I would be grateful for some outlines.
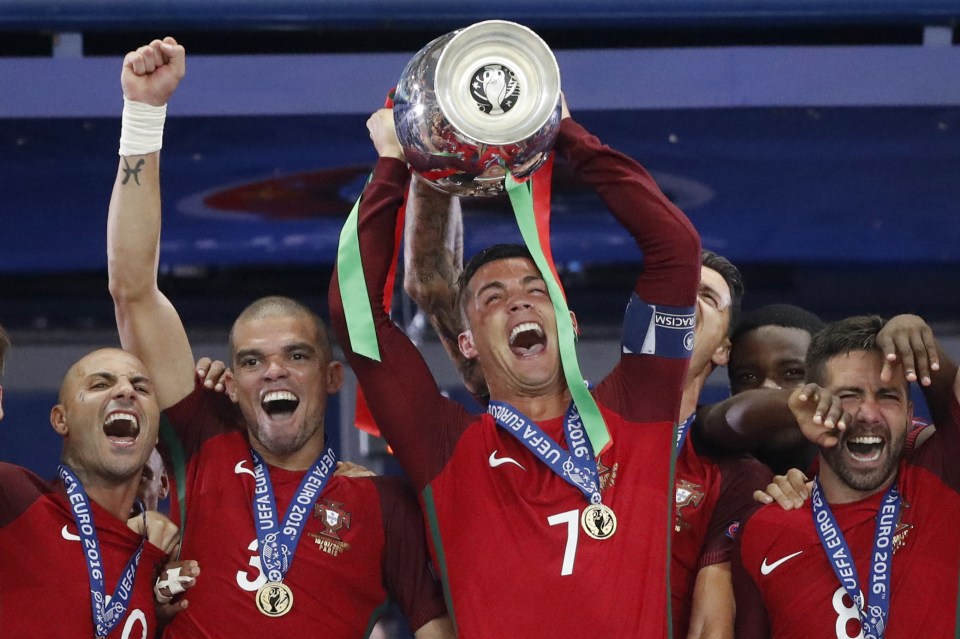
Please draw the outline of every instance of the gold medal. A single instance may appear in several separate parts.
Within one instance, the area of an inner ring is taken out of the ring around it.
[[[292,609],[293,601],[293,595],[292,591],[288,586],[281,582],[268,582],[260,587],[256,594],[256,603],[257,607],[261,613],[269,617],[279,617],[285,615]]]
[[[586,534],[595,539],[602,540],[612,537],[617,528],[617,519],[612,509],[605,505],[601,504],[593,504],[584,509],[581,518],[581,525]]]

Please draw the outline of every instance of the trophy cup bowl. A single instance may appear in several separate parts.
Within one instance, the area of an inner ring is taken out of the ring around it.
[[[396,131],[408,164],[433,186],[454,196],[493,196],[502,192],[507,169],[519,180],[528,177],[546,160],[560,128],[561,102],[559,68],[551,50],[531,29],[509,21],[491,20],[478,23],[435,39],[418,52],[406,66],[396,88],[393,109]]]

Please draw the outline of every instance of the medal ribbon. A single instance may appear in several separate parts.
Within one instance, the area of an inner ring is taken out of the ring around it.
[[[895,483],[885,492],[878,514],[871,562],[870,591],[866,608],[860,586],[860,582],[852,554],[826,500],[823,495],[818,476],[814,481],[811,500],[815,525],[820,540],[836,576],[857,607],[865,638],[878,639],[884,637],[890,602],[890,580],[893,552],[893,540],[899,516],[901,498]]]
[[[522,237],[544,279],[555,310],[562,366],[567,384],[583,422],[595,455],[599,456],[611,443],[611,437],[602,415],[592,395],[586,387],[577,359],[575,345],[576,338],[567,304],[553,266],[544,250],[545,245],[549,252],[549,240],[543,236],[538,225],[534,204],[535,198],[530,180],[520,184],[508,171],[506,178],[506,187]]]
[[[696,413],[693,413],[685,420],[677,426],[675,446],[674,456],[675,460],[678,457],[686,439],[689,434],[691,425],[695,417]]]
[[[253,506],[261,565],[269,582],[281,582],[292,564],[295,551],[313,506],[319,497],[336,466],[336,456],[329,446],[305,475],[287,509],[282,525],[278,522],[276,502],[267,467],[259,455],[251,448],[255,481]]]
[[[91,503],[82,485],[72,470],[61,464],[57,470],[65,486],[72,514],[77,527],[89,576],[93,620],[97,637],[106,637],[111,631],[124,618],[132,596],[136,573],[146,539],[145,534],[138,548],[128,561],[123,571],[113,594],[107,604],[104,574],[103,555],[93,519]]]
[[[575,403],[571,402],[565,417],[564,426],[569,451],[563,448],[549,437],[538,425],[506,402],[492,401],[488,405],[488,413],[493,416],[497,424],[517,439],[556,474],[582,492],[590,504],[599,504],[601,501],[596,460],[591,449],[589,437],[584,427]]]

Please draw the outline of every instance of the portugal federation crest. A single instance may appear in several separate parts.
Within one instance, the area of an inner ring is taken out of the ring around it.
[[[675,531],[679,532],[690,525],[683,520],[683,509],[690,506],[697,507],[702,500],[705,494],[701,486],[682,479],[676,482],[675,505],[676,518],[675,525]]]
[[[313,538],[321,550],[334,556],[338,556],[342,552],[350,549],[351,545],[343,540],[341,536],[343,532],[350,529],[351,523],[351,514],[343,508],[343,504],[325,500],[320,500],[314,506],[313,516],[319,519],[325,529],[319,533],[308,533]]]

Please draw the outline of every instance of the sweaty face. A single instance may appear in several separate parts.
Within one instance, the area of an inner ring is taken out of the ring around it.
[[[775,326],[770,325],[757,328],[741,335],[732,346],[730,355],[729,372],[731,392],[735,394],[745,390],[757,388],[794,388],[802,385],[805,378],[805,367],[804,362],[811,338],[808,332],[799,328]]]
[[[507,390],[524,394],[536,394],[561,382],[560,365],[555,312],[544,281],[532,261],[524,258],[509,258],[488,263],[478,269],[469,284],[465,308],[469,329],[460,336],[461,351],[467,358],[478,358],[491,392]]]
[[[142,363],[129,353],[116,349],[103,349],[86,356],[70,369],[61,389],[61,402],[51,412],[51,421],[57,431],[65,438],[64,453],[67,463],[79,473],[116,481],[139,475],[157,441],[159,410],[153,388]]]
[[[880,380],[880,373],[883,363],[882,354],[872,351],[855,351],[850,353],[833,357],[825,365],[827,388],[841,399],[844,410],[854,415],[853,423],[842,433],[838,446],[820,450],[828,466],[847,486],[861,492],[874,492],[895,475],[912,414],[912,405],[908,398],[907,385],[902,377],[887,383]]]
[[[330,362],[320,346],[317,329],[309,317],[298,315],[259,318],[237,322],[233,332],[233,378],[227,386],[231,399],[238,404],[250,433],[252,446],[260,452],[266,451],[275,456],[284,457],[297,453],[309,442],[322,444],[324,415],[328,393],[337,391],[339,387],[331,378],[331,369],[337,365]]]
[[[697,376],[709,365],[726,365],[726,347],[730,316],[731,294],[729,286],[719,273],[707,267],[701,267],[701,278],[697,298],[694,348],[689,369],[689,376]]]

